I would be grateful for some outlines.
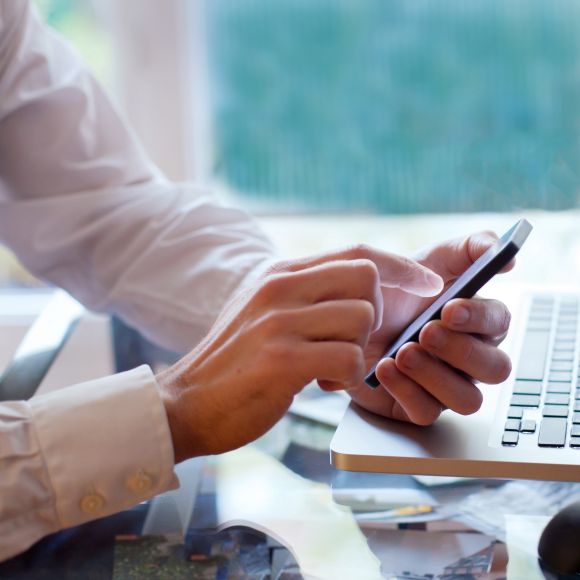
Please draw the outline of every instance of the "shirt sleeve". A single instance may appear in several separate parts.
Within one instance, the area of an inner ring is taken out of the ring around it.
[[[144,366],[122,374],[73,386],[26,401],[0,403],[0,561],[25,549],[44,536],[55,531],[120,511],[176,486],[177,480],[173,472],[174,460],[168,423],[155,380],[149,368]]]
[[[198,187],[171,183],[152,165],[116,109],[70,47],[44,26],[26,1],[0,0],[0,241],[10,247],[34,274],[69,291],[89,308],[117,314],[157,343],[179,352],[188,351],[205,334],[226,300],[240,285],[260,274],[273,259],[274,251],[253,220],[243,211],[219,206],[210,193]],[[171,440],[164,409],[151,371],[143,367],[128,373],[70,387],[23,402],[0,403],[0,559],[11,556],[52,531],[124,509],[175,485]]]
[[[220,206],[207,189],[168,182],[148,159],[113,104],[71,48],[40,21],[27,2],[0,1],[0,240],[9,246],[34,274],[65,289],[94,311],[115,313],[159,344],[178,352],[188,352],[205,334],[226,301],[243,282],[254,278],[272,262],[275,251],[254,220],[241,210]]]

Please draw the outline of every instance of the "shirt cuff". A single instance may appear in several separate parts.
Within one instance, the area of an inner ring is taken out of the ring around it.
[[[178,481],[174,473],[174,455],[170,431],[165,411],[153,373],[146,365],[131,371],[80,384],[29,400],[32,417],[54,494],[56,511],[60,527],[68,527],[123,510],[155,495],[178,486]]]

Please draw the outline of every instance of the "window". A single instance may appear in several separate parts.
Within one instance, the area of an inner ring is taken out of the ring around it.
[[[578,205],[580,158],[580,5],[574,0],[547,2],[543,0],[413,0],[206,0],[215,150],[214,169],[217,176],[259,208],[296,211],[366,211],[384,213],[503,211],[523,208],[564,209]]]

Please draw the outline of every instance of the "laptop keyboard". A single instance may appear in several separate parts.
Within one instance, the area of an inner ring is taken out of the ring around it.
[[[526,438],[541,447],[563,447],[580,448],[580,388],[577,388],[580,370],[578,366],[578,337],[579,303],[578,298],[573,296],[533,296],[509,407],[501,443],[506,446],[517,446]]]

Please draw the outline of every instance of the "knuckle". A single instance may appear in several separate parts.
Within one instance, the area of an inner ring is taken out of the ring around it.
[[[341,369],[344,376],[350,378],[362,374],[364,365],[362,349],[356,345],[351,343],[345,344],[340,355]]]
[[[358,300],[355,308],[359,326],[361,331],[365,332],[371,329],[374,323],[374,319],[375,315],[374,307],[371,303],[366,300]]]
[[[494,376],[491,379],[492,384],[497,384],[502,382],[506,380],[509,376],[511,372],[512,366],[511,359],[503,352],[498,350],[498,356],[496,364]]]
[[[379,274],[377,266],[372,260],[361,258],[353,261],[351,265],[357,278],[364,287],[373,287],[379,282]]]
[[[262,278],[268,278],[271,276],[282,273],[289,271],[290,263],[288,260],[280,260],[270,265],[262,274]]]
[[[483,396],[480,390],[474,385],[472,389],[470,390],[469,395],[465,397],[465,399],[458,408],[454,409],[460,414],[465,415],[470,415],[478,411],[483,401]]]
[[[262,281],[254,295],[254,300],[260,303],[268,304],[274,301],[278,297],[280,296],[281,291],[288,283],[288,275],[283,273],[276,273],[278,274],[273,274],[262,280]]]
[[[500,315],[500,319],[499,323],[500,329],[499,329],[501,334],[506,334],[509,329],[511,321],[511,313],[508,308],[502,305],[502,311]]]
[[[287,368],[291,368],[293,357],[293,350],[290,344],[279,341],[269,341],[261,350],[264,359],[268,365],[277,367],[282,364]]]
[[[354,259],[367,259],[371,254],[371,250],[369,245],[364,243],[357,243],[347,248],[346,255]]]
[[[476,357],[476,339],[472,337],[465,337],[468,339],[464,341],[461,348],[460,355],[461,361],[468,364],[473,362]]]
[[[435,405],[431,405],[422,409],[420,413],[413,417],[413,421],[418,425],[423,426],[428,426],[433,424],[439,417],[441,413],[441,408],[439,408]]]
[[[280,335],[288,326],[287,315],[285,312],[273,310],[267,313],[258,320],[257,327],[258,332],[264,336],[271,337]]]

